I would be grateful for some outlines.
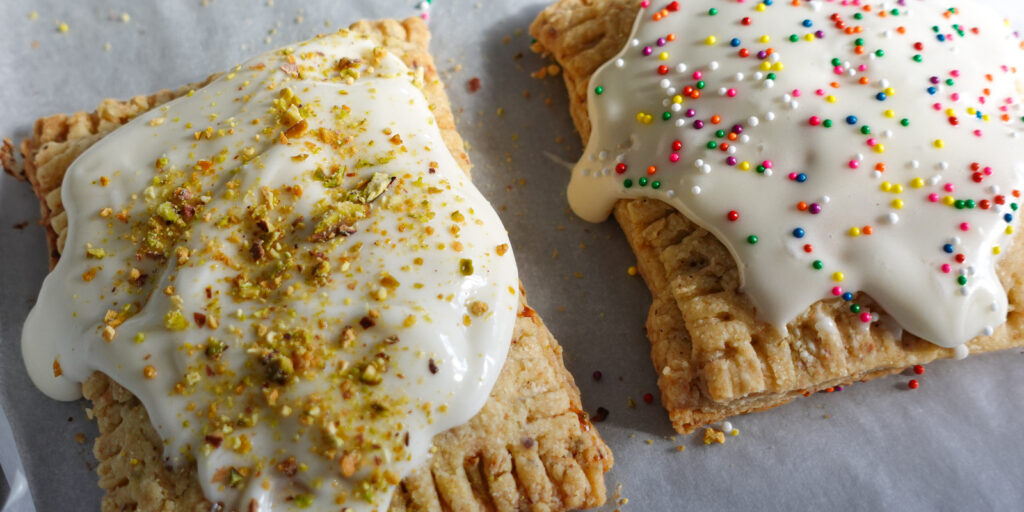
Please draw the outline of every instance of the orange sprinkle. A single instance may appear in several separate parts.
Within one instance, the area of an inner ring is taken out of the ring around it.
[[[860,55],[864,53],[864,47],[862,46],[856,46],[854,51],[855,51],[856,54]]]
[[[671,33],[666,36],[666,40],[670,42],[674,41],[676,38],[675,34],[673,33]]]
[[[837,82],[831,82],[830,86],[833,88],[840,88],[840,84]]]
[[[874,169],[880,172],[885,172],[886,168],[886,165],[883,163],[877,163]]]
[[[693,99],[698,99],[701,97],[701,93],[700,90],[695,90],[691,92],[690,97]]]
[[[797,203],[797,209],[801,211],[806,211],[808,207],[807,203],[803,201]]]
[[[719,147],[722,152],[728,151],[729,145],[728,143],[721,143]]]
[[[711,118],[712,125],[713,124],[719,124],[721,121],[721,117],[717,115],[713,115]]]
[[[647,168],[647,174],[649,175],[653,175],[657,172],[657,168],[656,167],[652,165]]]
[[[870,235],[874,232],[872,226],[868,225],[869,226],[864,226],[861,231],[863,235]]]
[[[905,34],[906,32],[906,28],[902,26],[900,26],[899,28],[898,26],[897,32],[901,34]]]
[[[734,141],[737,140],[738,137],[736,133],[732,132],[731,131],[727,137],[730,141]]]
[[[860,84],[864,85],[868,85],[870,82],[868,78],[866,77],[861,77],[859,81]]]

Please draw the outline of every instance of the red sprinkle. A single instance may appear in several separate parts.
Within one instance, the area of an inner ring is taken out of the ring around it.
[[[596,369],[593,373],[593,378],[596,382],[601,380],[603,375],[601,371],[597,370]]]
[[[915,365],[913,368],[914,373],[919,375],[925,373],[925,368],[921,365]]]
[[[729,221],[733,221],[734,222],[738,220],[739,218],[739,214],[737,211],[733,210],[733,211],[728,212],[727,217]]]
[[[919,386],[919,382],[915,379],[911,379],[908,383],[909,390],[910,389],[917,389]]]
[[[651,393],[645,393],[643,396],[643,401],[648,404],[653,403],[654,399],[653,394]]]

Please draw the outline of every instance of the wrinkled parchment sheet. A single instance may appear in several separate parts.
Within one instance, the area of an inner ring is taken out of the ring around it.
[[[597,427],[615,452],[616,466],[607,476],[610,510],[1019,510],[1024,504],[1024,349],[931,364],[924,375],[899,375],[800,400],[768,412],[737,418],[731,423],[740,433],[722,445],[705,446],[700,435],[675,436],[659,400],[643,326],[650,297],[640,278],[626,274],[634,258],[615,223],[591,225],[573,217],[565,200],[569,164],[581,154],[581,144],[571,125],[561,77],[538,80],[529,76],[546,63],[529,51],[528,26],[546,0],[435,0],[431,9],[432,49],[446,82],[461,133],[469,145],[477,185],[493,202],[511,235],[522,278],[533,306],[540,312],[565,349],[565,361],[581,388],[586,409],[608,408],[609,416]],[[92,109],[105,97],[125,98],[202,79],[262,51],[342,27],[360,18],[418,16],[417,0],[344,1],[190,0],[168,2],[0,0],[0,137],[24,138],[38,116]],[[97,429],[86,417],[86,402],[61,403],[48,399],[30,384],[19,356],[21,328],[47,270],[46,249],[35,198],[27,185],[0,176],[0,451],[2,511],[98,510],[100,498],[91,447]],[[988,0],[1015,19],[1024,21],[1024,6],[1015,0]],[[478,77],[482,88],[470,94],[467,83]],[[910,377],[922,382],[918,390],[908,390]],[[654,394],[654,404],[643,402],[646,392]]]

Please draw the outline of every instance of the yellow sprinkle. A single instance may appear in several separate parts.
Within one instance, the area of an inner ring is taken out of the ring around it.
[[[761,63],[760,68],[761,70],[766,71],[770,71],[772,65],[769,62],[765,61]]]
[[[891,87],[887,87],[884,91],[887,96],[891,96],[895,94],[895,90]]]
[[[832,273],[832,277],[833,281],[838,282],[842,282],[844,279],[844,274],[841,272],[836,272]]]
[[[637,275],[638,271],[637,267],[635,266],[629,266],[627,269],[627,273],[629,276],[633,276]]]
[[[940,149],[944,147],[944,141],[941,139],[936,139],[933,144],[934,146],[935,147]]]
[[[39,18],[37,17],[39,16],[37,12],[35,11],[31,11],[28,16],[28,18],[30,21],[34,21]]]
[[[763,35],[762,37],[761,35],[760,42],[763,43],[769,43],[770,41],[770,37],[767,35]]]
[[[903,191],[903,186],[900,184],[894,184],[892,188],[892,192],[898,194],[902,193]]]
[[[886,181],[887,182],[882,182],[880,186],[880,189],[885,192],[889,192],[892,188],[892,184],[891,183]]]
[[[950,108],[948,109],[946,109],[945,114],[949,117],[955,116],[956,113],[954,109]]]
[[[764,3],[760,3],[756,6],[755,10],[758,12],[763,12],[766,10],[766,6]]]
[[[815,37],[816,36],[812,33],[809,33],[804,36],[804,39],[809,42],[814,41]]]
[[[684,102],[684,98],[680,95],[675,95],[672,99],[673,103],[677,104],[681,104]]]
[[[982,116],[982,120],[986,122],[990,121],[990,116],[986,114]]]
[[[781,71],[784,69],[784,65],[782,62],[778,62],[774,64],[773,69],[776,71]]]
[[[883,114],[888,118],[892,118],[895,117],[895,113],[893,110],[889,109],[887,110],[885,110]]]
[[[895,209],[902,209],[902,208],[904,204],[903,200],[899,199],[895,199],[891,202],[891,206]]]
[[[860,236],[861,232],[860,228],[856,227],[851,227],[848,232],[849,236],[854,237]]]
[[[741,163],[740,162],[739,169],[743,171],[749,171],[751,167],[751,163],[745,161]]]
[[[977,111],[974,107],[970,107],[967,109],[967,113],[970,115],[974,115],[978,112]]]
[[[1007,226],[1005,230],[1005,234],[1010,235],[1014,234],[1014,230],[1012,226]]]
[[[1001,248],[998,246],[994,246],[992,250],[992,253],[995,255],[999,255],[1001,252]]]
[[[668,52],[661,52],[659,55],[659,59],[662,60],[668,60],[669,56]]]
[[[836,97],[833,95],[829,95],[825,97],[826,101],[830,103],[835,103],[836,101]]]
[[[885,149],[884,145],[880,143],[877,143],[873,148],[873,150],[877,153],[884,153]]]
[[[739,430],[737,429],[733,429],[730,433],[731,436],[738,436],[739,434]]]
[[[712,45],[716,44],[717,40],[716,36],[711,35],[706,38],[705,43],[708,45]]]
[[[924,180],[919,177],[912,179],[911,184],[912,188],[922,188],[924,185]]]
[[[944,204],[948,206],[953,206],[955,203],[955,199],[951,196],[946,195],[948,196],[944,196],[942,200],[943,204]]]
[[[60,22],[58,26],[58,28],[59,32],[63,33],[67,33],[69,30],[69,28],[68,24],[64,22]]]

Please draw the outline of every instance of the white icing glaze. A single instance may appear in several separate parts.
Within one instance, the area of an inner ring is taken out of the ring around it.
[[[1024,149],[1014,140],[1021,130],[1022,53],[1017,39],[997,15],[971,1],[886,3],[864,2],[759,3],[692,0],[677,3],[657,2],[640,10],[629,44],[592,76],[588,101],[592,130],[584,156],[575,167],[567,196],[574,211],[588,221],[604,221],[617,199],[647,197],[663,200],[715,235],[733,254],[740,270],[742,286],[762,319],[782,328],[817,300],[864,291],[910,332],[943,346],[954,347],[1005,322],[1008,299],[994,272],[996,255],[1010,244],[1024,165]],[[971,199],[973,208],[957,209],[955,201]],[[878,315],[858,310],[865,325]],[[863,40],[863,53],[855,53],[858,37]]]
[[[69,400],[79,397],[79,384],[97,369],[139,396],[166,445],[165,459],[178,465],[196,458],[200,482],[208,499],[245,511],[253,499],[263,511],[308,503],[307,510],[387,510],[393,484],[427,459],[433,435],[468,421],[484,404],[505,360],[518,308],[517,270],[501,220],[449,153],[418,83],[423,77],[367,39],[343,32],[256,57],[203,89],[146,113],[98,142],[73,164],[64,179],[62,200],[70,221],[66,247],[57,267],[47,278],[23,331],[23,351],[34,384],[53,398]],[[158,232],[164,250],[146,242],[146,235]],[[341,221],[355,231],[345,236]]]

